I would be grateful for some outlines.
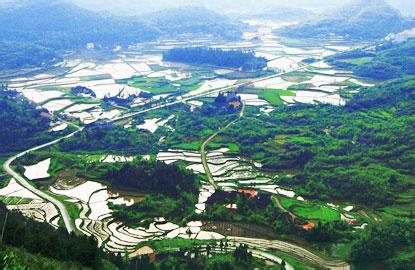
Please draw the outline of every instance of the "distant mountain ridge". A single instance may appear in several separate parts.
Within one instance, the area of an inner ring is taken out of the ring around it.
[[[111,47],[117,44],[121,44],[151,40],[156,38],[160,35],[156,29],[139,20],[131,20],[110,16],[105,16],[82,9],[73,4],[61,1],[53,1],[48,3],[45,1],[35,1],[35,2],[13,8],[0,11],[0,40],[11,40],[35,43],[39,45],[56,49],[76,49],[84,46],[89,42],[94,42],[103,47]]]
[[[88,43],[94,43],[95,48],[111,49],[117,46],[126,46],[143,42],[156,40],[162,36],[173,36],[185,33],[193,33],[211,35],[225,39],[238,39],[242,34],[239,29],[242,24],[232,22],[226,17],[209,10],[201,8],[183,8],[154,13],[141,17],[119,17],[107,14],[95,13],[63,0],[36,0],[30,1],[24,0],[16,5],[4,4],[0,9],[0,42],[3,46],[0,50],[0,69],[15,68],[38,66],[48,63],[59,61],[60,56],[63,51],[84,49]]]
[[[213,35],[228,39],[233,39],[241,37],[242,33],[240,29],[242,25],[241,24],[215,12],[204,8],[189,6],[184,7],[169,9],[151,13],[140,17],[142,19],[149,22],[153,27],[157,27],[163,33],[173,35],[184,33],[190,33],[213,34]]]
[[[340,8],[336,9],[325,15],[323,19],[316,21],[312,21],[295,26],[285,28],[279,31],[280,35],[302,38],[309,38],[318,36],[339,35],[354,39],[377,39],[386,37],[388,34],[402,31],[414,25],[414,22],[402,16],[400,12],[388,4],[383,0],[355,0]]]

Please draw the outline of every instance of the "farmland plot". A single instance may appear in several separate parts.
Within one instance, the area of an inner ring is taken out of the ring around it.
[[[0,189],[0,195],[6,201],[10,199],[15,198],[17,203],[7,205],[8,210],[15,210],[20,212],[27,217],[32,218],[40,222],[46,222],[55,227],[56,228],[58,227],[59,215],[58,211],[54,205],[50,203],[45,201],[35,194],[25,188],[19,184],[13,179],[11,179],[8,185],[2,189]]]

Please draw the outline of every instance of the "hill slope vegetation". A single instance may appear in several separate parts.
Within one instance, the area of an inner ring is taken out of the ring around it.
[[[280,34],[287,36],[299,38],[310,38],[318,36],[328,36],[333,34],[353,39],[377,39],[385,37],[390,33],[396,33],[401,31],[414,25],[414,23],[403,17],[400,12],[392,7],[383,0],[357,0],[327,14],[323,20],[312,21],[295,26],[285,28],[279,31]]]

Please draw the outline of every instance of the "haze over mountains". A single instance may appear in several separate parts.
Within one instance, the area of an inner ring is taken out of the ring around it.
[[[182,0],[178,1],[158,0],[137,0],[133,1],[129,0],[121,0],[117,1],[105,0],[71,0],[75,3],[79,5],[90,9],[111,11],[120,14],[130,14],[130,15],[149,12],[156,10],[189,5],[202,6],[222,12],[236,10],[245,10],[249,11],[274,8],[280,6],[309,8],[317,10],[323,10],[332,8],[344,4],[348,1],[340,0],[294,0],[290,1],[278,0],[245,0],[241,1],[227,0]],[[388,3],[399,9],[406,15],[415,14],[415,4],[413,1],[403,0],[387,0]]]
[[[154,40],[164,35],[174,35],[186,33],[212,35],[220,38],[233,39],[241,36],[240,25],[231,21],[227,18],[212,11],[201,8],[182,8],[149,14],[144,17],[123,17],[106,14],[100,14],[80,7],[69,2],[61,1],[40,1],[24,1],[16,5],[5,5],[0,11],[0,42],[2,43],[1,66],[11,68],[16,67],[38,65],[45,62],[57,60],[59,56],[53,53],[58,50],[75,50],[85,48],[87,43],[94,43],[96,48],[107,48],[111,49],[119,45],[124,46],[137,43]]]
[[[346,5],[333,10],[325,14],[323,19],[312,21],[295,26],[283,29],[280,34],[293,37],[308,38],[318,36],[339,35],[351,38],[362,39],[375,39],[382,38],[391,33],[397,33],[409,28],[415,26],[415,22],[403,16],[400,11],[394,8],[383,0],[355,0]]]
[[[250,10],[248,16],[269,19],[305,21],[313,19],[313,21],[284,29],[279,33],[287,36],[305,38],[335,34],[358,39],[363,38],[377,39],[410,28],[414,23],[402,16],[400,12],[383,0],[353,1],[349,4],[325,13],[324,20],[315,19],[321,16],[305,8],[316,7],[318,2],[313,1],[313,5],[297,0],[292,3],[304,3],[294,8],[273,8],[276,4],[271,5],[269,1],[241,1],[237,3],[233,1],[215,1],[211,2],[197,1],[201,5],[220,11],[219,13],[202,7],[183,6],[189,1],[159,1],[140,3],[145,9],[137,11],[135,6],[138,2],[132,1],[123,7],[131,7],[131,12],[119,13],[117,7],[114,3],[107,5],[105,1],[99,3],[88,1],[84,2],[58,0],[48,1],[42,0],[29,0],[20,2],[10,1],[2,1],[0,12],[0,41],[2,45],[2,53],[0,53],[1,66],[10,68],[26,66],[37,66],[45,63],[58,61],[61,56],[57,51],[84,49],[87,43],[94,43],[96,48],[112,49],[117,46],[126,46],[137,43],[155,40],[162,36],[175,36],[186,33],[208,35],[230,40],[242,37],[243,24],[234,19],[218,14],[231,9],[242,10],[257,4],[257,8]],[[104,12],[93,12],[101,10],[101,6],[121,15],[135,14],[137,16],[119,16]],[[173,7],[174,8],[138,15],[154,9]],[[321,4],[325,9],[334,5]],[[89,7],[95,11],[85,9],[79,6]],[[88,5],[92,3],[97,3],[94,7]],[[317,13],[323,11],[318,8]]]

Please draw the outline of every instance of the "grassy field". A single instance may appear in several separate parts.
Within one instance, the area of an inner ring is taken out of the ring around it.
[[[51,192],[47,190],[41,190],[45,193],[55,198],[64,204],[65,207],[68,212],[69,215],[73,221],[74,221],[79,218],[80,214],[80,210],[77,206],[77,205],[73,203],[67,202],[67,200],[72,199],[68,197],[63,195],[59,195]]]
[[[371,62],[373,59],[373,57],[360,57],[362,58],[345,59],[341,61],[347,63],[354,65],[361,65]]]
[[[292,72],[282,76],[281,78],[286,81],[290,82],[299,83],[307,81],[313,78],[314,74],[310,72],[303,72],[296,71]]]
[[[1,201],[8,205],[26,204],[30,203],[33,200],[31,199],[26,198],[12,197],[8,197],[0,196],[0,201]]]
[[[126,81],[119,81],[122,83],[126,83],[132,87],[136,87],[149,92],[155,95],[165,94],[170,93],[182,92],[183,93],[192,91],[198,89],[201,85],[201,83],[204,78],[203,76],[196,76],[190,78],[174,81],[170,81],[162,77],[155,78],[145,77],[134,77]]]
[[[224,136],[218,135],[207,145],[207,149],[209,150],[216,149],[224,147],[229,148],[231,153],[238,153],[240,152],[240,148],[239,145],[236,144],[231,142],[232,140],[231,138]]]
[[[307,201],[304,202],[289,198],[281,197],[280,200],[283,207],[290,210],[296,215],[304,218],[308,220],[325,222],[329,222],[336,221],[340,219],[340,214],[335,210],[326,206],[314,203]]]
[[[283,105],[283,101],[281,98],[281,96],[295,96],[295,93],[291,92],[292,91],[273,89],[264,89],[259,95],[260,98],[264,99],[271,104],[277,106]]]
[[[189,143],[183,143],[175,144],[174,147],[175,149],[192,150],[196,151],[200,150],[201,144],[200,142],[193,142]]]

